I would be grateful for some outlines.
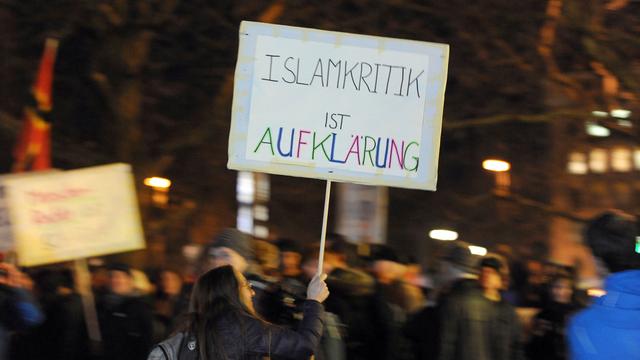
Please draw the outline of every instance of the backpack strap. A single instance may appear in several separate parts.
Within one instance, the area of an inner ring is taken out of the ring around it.
[[[169,356],[169,355],[166,349],[165,348],[164,344],[158,344],[159,349],[161,350],[166,360],[172,360]]]

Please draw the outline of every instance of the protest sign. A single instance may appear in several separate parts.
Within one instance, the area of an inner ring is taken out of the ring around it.
[[[240,29],[240,43],[236,71],[231,130],[229,140],[229,168],[235,169],[365,184],[436,190],[437,167],[448,58],[448,45],[351,34],[249,22],[243,22]]]
[[[368,244],[385,243],[387,234],[387,220],[388,188],[384,187],[359,185],[355,184],[342,183],[337,186],[338,192],[338,196],[336,210],[338,215],[336,222],[336,229],[338,233],[343,235],[349,240],[356,243],[364,243]]]
[[[134,185],[130,167],[124,164],[113,164],[102,166],[61,172],[38,174],[26,177],[10,176],[0,179],[0,185],[4,190],[4,201],[9,213],[10,229],[19,264],[23,266],[31,266],[83,258],[145,248]]]
[[[13,234],[10,217],[10,212],[9,205],[7,201],[6,188],[5,182],[9,179],[14,179],[14,180],[27,178],[35,176],[41,176],[60,171],[52,168],[51,170],[34,172],[28,172],[9,174],[0,176],[0,253],[14,252],[14,243]]]
[[[12,234],[10,224],[9,215],[9,211],[6,203],[5,196],[5,191],[4,186],[0,185],[0,252],[4,252],[12,250],[13,242]]]

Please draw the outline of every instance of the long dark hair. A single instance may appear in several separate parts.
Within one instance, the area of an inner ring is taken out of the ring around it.
[[[191,298],[189,315],[186,330],[195,336],[198,346],[199,358],[205,360],[213,359],[220,360],[227,359],[223,341],[214,329],[220,319],[227,316],[235,316],[242,327],[242,318],[246,316],[257,317],[254,312],[242,303],[239,293],[239,283],[234,270],[231,266],[223,266],[206,272],[198,279],[194,287]]]

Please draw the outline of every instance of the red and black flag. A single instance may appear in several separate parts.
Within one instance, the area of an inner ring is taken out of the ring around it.
[[[22,131],[14,150],[14,159],[13,172],[20,172],[47,169],[51,167],[51,145],[50,133],[51,123],[47,120],[52,107],[52,86],[54,66],[59,41],[55,39],[47,39],[36,79],[31,90],[32,100],[30,104],[24,108],[24,119]]]

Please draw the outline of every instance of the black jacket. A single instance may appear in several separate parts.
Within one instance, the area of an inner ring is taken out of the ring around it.
[[[152,312],[148,303],[138,297],[121,297],[110,294],[105,296],[99,307],[99,316],[101,332],[103,342],[105,359],[132,360],[136,360],[145,359],[152,346]]]
[[[0,285],[0,359],[5,359],[7,356],[7,351],[9,336],[11,331],[22,330],[38,325],[43,321],[43,316],[33,297],[29,293],[24,290],[11,287],[4,285]]]
[[[352,360],[358,360],[365,359],[370,360],[387,359],[389,336],[390,330],[388,325],[391,321],[391,316],[387,308],[376,294],[375,280],[369,275],[359,270],[341,268],[337,268],[330,273],[326,281],[332,293],[326,301],[327,310],[337,315],[345,325],[345,339],[347,350],[347,359]]]
[[[228,360],[243,359],[261,359],[265,356],[270,354],[272,359],[308,359],[317,349],[323,329],[323,306],[315,301],[306,301],[303,306],[304,312],[303,318],[297,331],[268,323],[246,315],[235,315],[231,314],[219,320],[216,325],[216,332],[220,339],[224,339],[223,350]]]
[[[50,294],[40,299],[45,318],[42,324],[28,332],[15,336],[12,346],[12,359],[36,360],[53,359],[78,360],[89,360],[89,339],[87,334],[81,298],[78,294],[73,293],[68,295]]]
[[[439,311],[440,336],[439,343],[439,360],[522,360],[522,352],[520,344],[520,329],[515,309],[505,302],[495,303],[485,298],[476,280],[466,279],[456,283],[449,294],[442,301]]]
[[[577,311],[578,307],[572,304],[562,304],[552,302],[539,312],[534,319],[533,329],[531,339],[527,349],[529,359],[564,360],[568,358],[568,354],[565,333],[567,322],[571,315]]]

